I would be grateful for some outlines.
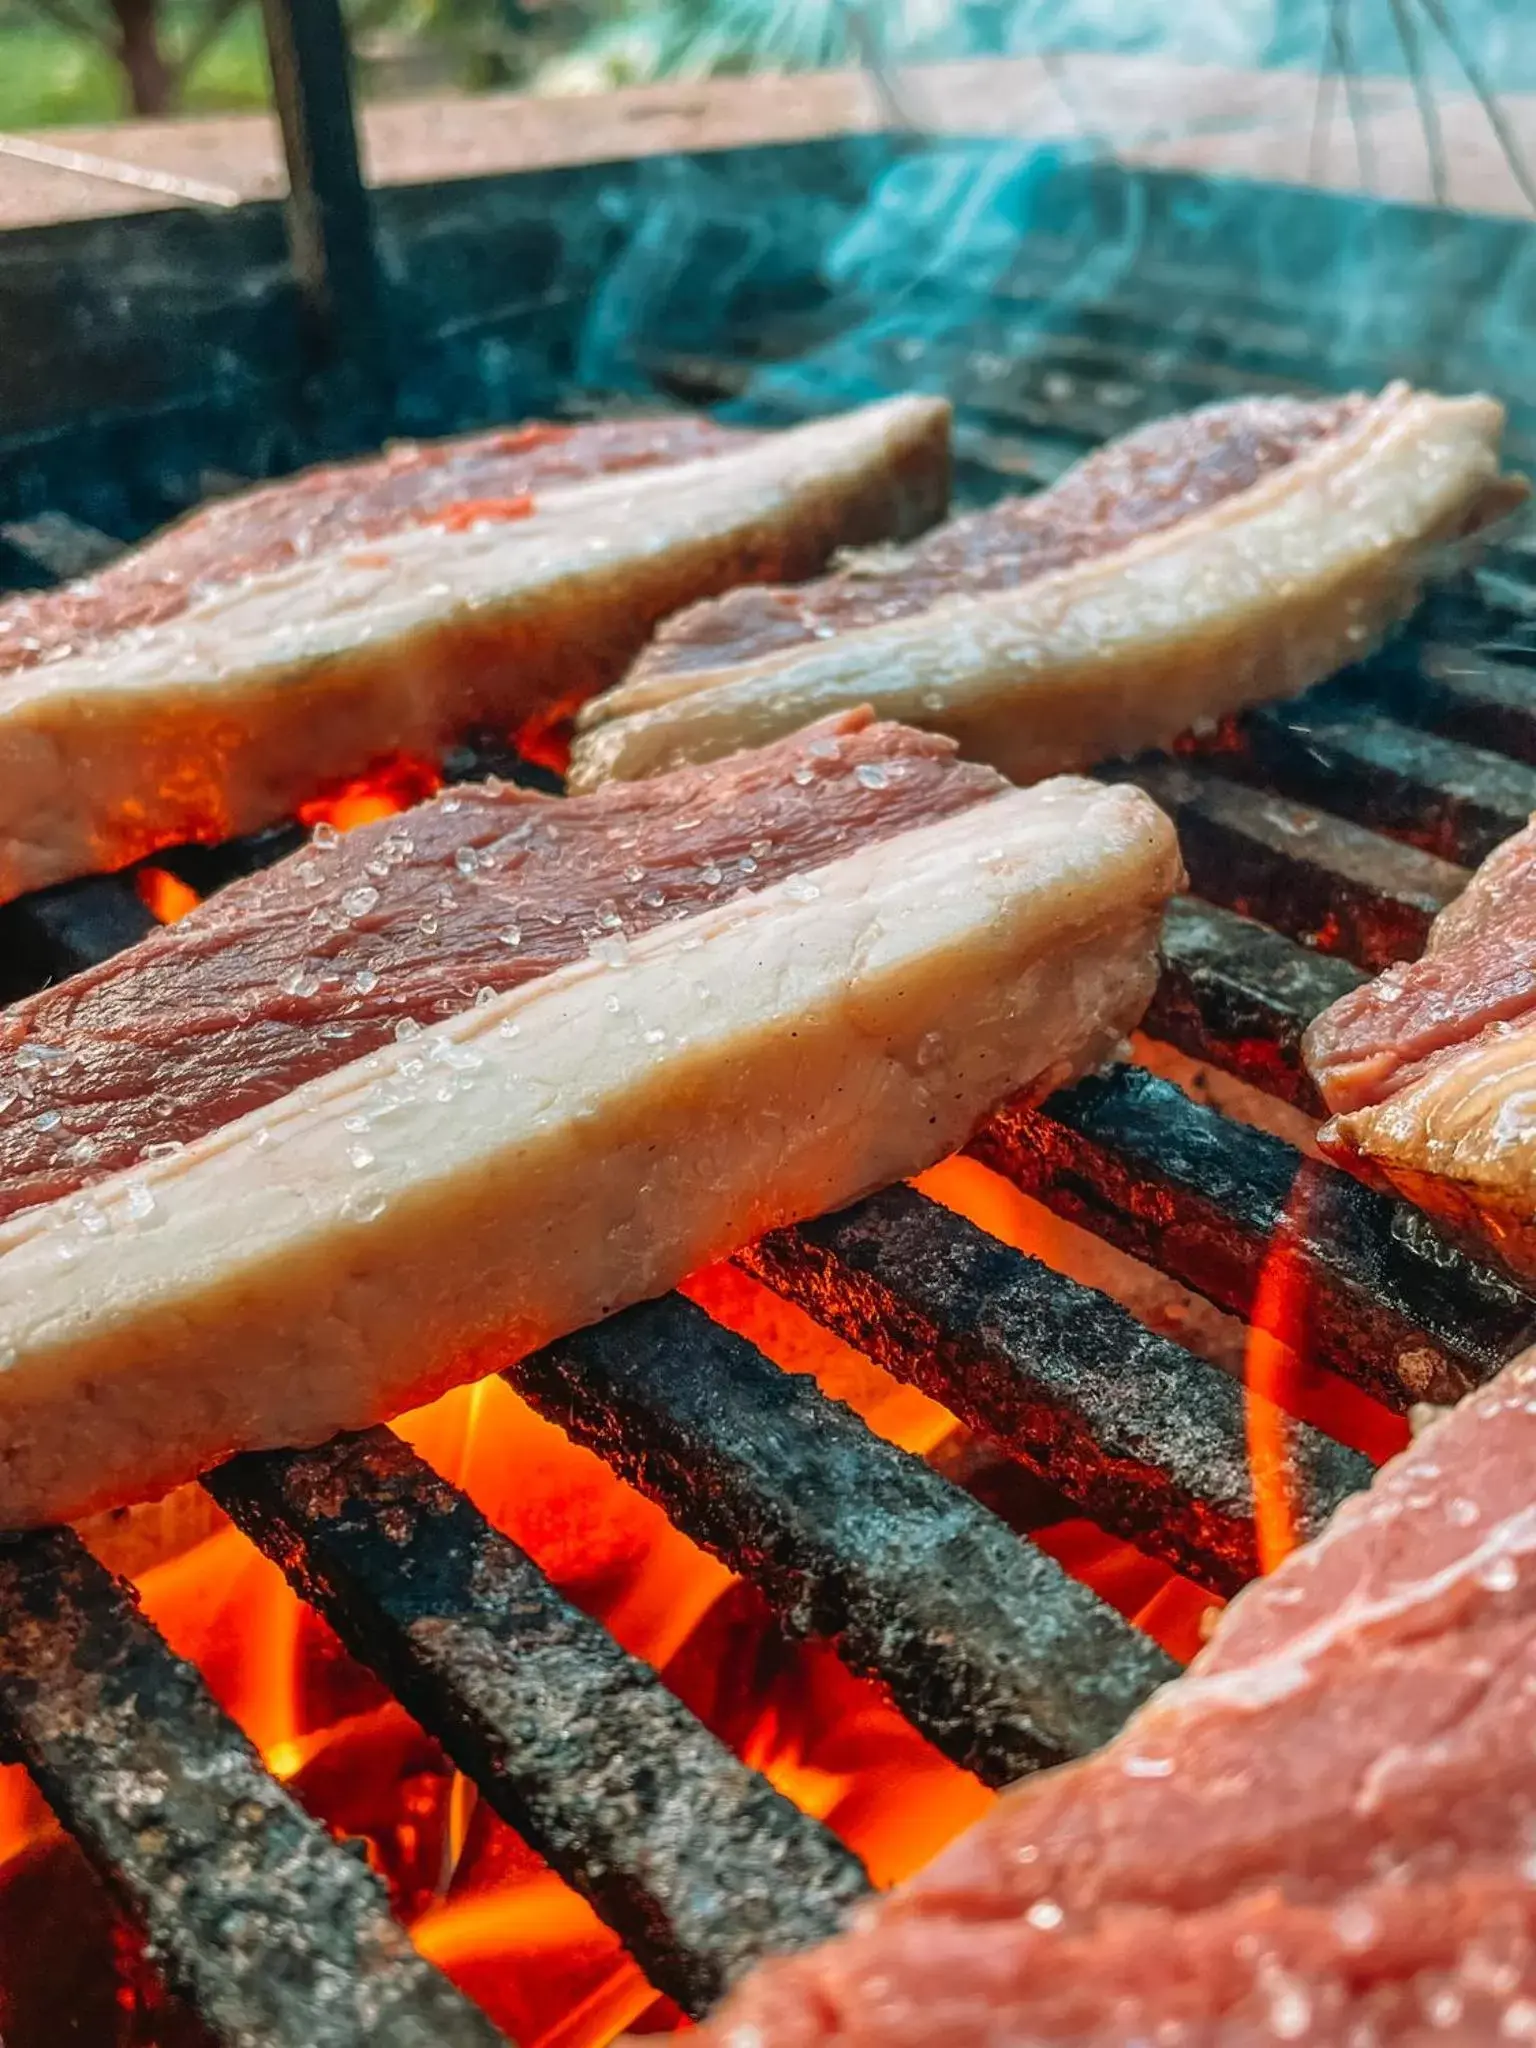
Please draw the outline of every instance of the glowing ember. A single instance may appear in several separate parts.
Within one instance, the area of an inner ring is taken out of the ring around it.
[[[325,822],[344,832],[395,814],[426,800],[442,786],[442,775],[431,763],[401,754],[373,764],[364,774],[324,791],[298,808],[298,821],[310,828]]]
[[[135,875],[135,887],[140,898],[158,921],[163,924],[175,923],[196,907],[200,899],[196,891],[168,870],[155,866],[144,866]]]
[[[569,766],[575,716],[585,698],[577,696],[535,714],[516,732],[513,748],[523,760],[563,777]]]

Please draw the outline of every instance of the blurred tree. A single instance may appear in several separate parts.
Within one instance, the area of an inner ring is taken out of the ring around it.
[[[121,68],[129,107],[136,116],[159,116],[174,111],[185,82],[248,0],[199,0],[195,6],[181,5],[174,9],[177,33],[167,34],[168,9],[163,0],[25,0],[31,11],[76,37],[99,44]]]
[[[257,0],[11,0],[12,8],[47,21],[73,39],[95,45],[114,62],[122,78],[126,110],[139,117],[162,116],[177,111],[189,80],[234,19]],[[552,33],[580,34],[594,12],[583,0],[342,0],[354,38],[387,29],[440,42],[449,48],[466,85],[481,86],[520,81],[533,67]]]

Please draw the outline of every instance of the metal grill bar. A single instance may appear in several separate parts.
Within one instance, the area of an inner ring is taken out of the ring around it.
[[[1302,1037],[1308,1025],[1324,1008],[1368,979],[1364,972],[1345,961],[1307,949],[1254,921],[1195,899],[1176,899],[1165,918],[1162,939],[1163,972],[1143,1026],[1147,1032],[1198,1059],[1208,1060],[1272,1095],[1316,1115],[1322,1107],[1301,1055]]]
[[[1243,720],[1238,750],[1227,759],[1285,793],[1336,812],[1378,830],[1396,834],[1440,858],[1473,867],[1536,812],[1536,769],[1502,755],[1426,732],[1350,704],[1346,696],[1324,688],[1299,704],[1266,707]]]
[[[147,1931],[152,1957],[225,2041],[275,2048],[488,2048],[501,2037],[415,1950],[389,1913],[382,1885],[358,1858],[325,1834],[266,1772],[251,1745],[137,1610],[130,1590],[101,1567],[71,1532],[53,1531],[0,1541],[0,1746],[26,1764],[61,1820]]]
[[[523,1395],[663,1506],[680,1528],[757,1583],[787,1627],[834,1639],[851,1667],[882,1680],[901,1709],[943,1752],[994,1784],[1096,1747],[1174,1668],[1170,1659],[1087,1590],[920,1461],[887,1444],[803,1377],[785,1373],[693,1305],[676,1296],[631,1310],[544,1350],[506,1374]]]
[[[827,1938],[868,1885],[857,1859],[720,1745],[642,1664],[558,1594],[533,1562],[388,1430],[376,1430],[306,1453],[241,1456],[208,1478],[209,1491],[422,1724],[510,1824],[585,1896],[641,1962],[653,1982],[691,2013],[701,2014],[757,1956]]]
[[[896,1187],[831,1217],[771,1235],[740,1257],[746,1268],[904,1380],[910,1380],[1029,1465],[1098,1522],[1222,1594],[1235,1591],[1258,1571],[1253,1490],[1246,1445],[1242,1387],[1220,1370],[1143,1326],[1115,1302],[1052,1271],[906,1187]],[[1303,1529],[1318,1530],[1343,1497],[1369,1483],[1368,1462],[1308,1427],[1296,1426],[1290,1491]]]
[[[1381,708],[1464,744],[1500,753],[1528,764],[1536,764],[1536,690],[1528,650],[1522,662],[1437,642],[1410,641],[1401,642],[1361,674],[1362,687]]]
[[[1304,1285],[1308,1349],[1316,1359],[1400,1410],[1417,1401],[1449,1403],[1489,1376],[1536,1335],[1536,1302],[1443,1241],[1421,1217],[1340,1172],[1307,1160],[1281,1140],[1223,1117],[1139,1068],[1122,1066],[1056,1094],[1041,1109],[1006,1108],[970,1147],[977,1157],[1062,1215],[1178,1279],[1233,1314],[1249,1316],[1265,1260],[1282,1243]]]
[[[187,844],[168,849],[154,857],[154,864],[173,873],[203,898],[243,877],[258,872],[303,846],[309,834],[299,824],[285,824],[214,846]]]
[[[1129,775],[1174,818],[1192,888],[1203,898],[1257,920],[1302,942],[1376,971],[1422,951],[1434,916],[1459,894],[1468,879],[1465,869],[1304,804],[1256,792],[1203,769],[1164,759],[1135,763]]]
[[[36,893],[0,908],[0,1002],[13,1000],[50,982],[81,971],[135,944],[155,928],[155,921],[125,876],[93,877]]]

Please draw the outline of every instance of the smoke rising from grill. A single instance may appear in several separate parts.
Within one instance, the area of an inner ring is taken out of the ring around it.
[[[1438,0],[1210,0],[1194,9],[1059,0],[1054,5],[842,8],[843,37],[823,50],[872,65],[874,84],[849,91],[869,130],[798,187],[765,158],[761,176],[727,183],[704,158],[658,160],[591,307],[580,350],[580,378],[597,388],[640,388],[678,360],[756,352],[762,366],[727,411],[755,419],[786,420],[904,389],[944,391],[960,404],[962,453],[999,420],[1028,436],[1032,478],[1054,475],[1088,445],[1154,415],[1249,388],[1348,389],[1402,375],[1440,389],[1490,388],[1512,405],[1515,446],[1536,441],[1536,384],[1525,339],[1536,303],[1535,128],[1515,94],[1536,80],[1509,9],[1489,0],[1447,11]]]

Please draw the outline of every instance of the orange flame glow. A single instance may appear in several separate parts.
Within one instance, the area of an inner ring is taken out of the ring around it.
[[[1254,1496],[1258,1556],[1261,1573],[1272,1572],[1299,1543],[1298,1522],[1290,1459],[1292,1424],[1290,1414],[1300,1382],[1306,1342],[1307,1277],[1295,1240],[1306,1210],[1308,1178],[1304,1166],[1298,1173],[1285,1212],[1268,1247],[1256,1284],[1245,1351],[1245,1425]]]
[[[363,774],[327,788],[297,808],[298,821],[310,829],[324,822],[343,832],[396,814],[426,800],[442,786],[442,774],[432,763],[410,756],[398,755],[375,763]]]
[[[161,924],[174,924],[196,907],[201,899],[196,891],[169,870],[156,866],[144,866],[135,875],[135,888],[141,900]]]
[[[1284,1213],[1264,1256],[1251,1308],[1245,1354],[1245,1417],[1261,1571],[1272,1572],[1300,1542],[1290,1448],[1296,1420],[1311,1422],[1378,1461],[1396,1454],[1409,1440],[1406,1420],[1313,1362],[1309,1334],[1309,1276],[1301,1245],[1318,1182],[1318,1167],[1304,1159],[1297,1172]]]

